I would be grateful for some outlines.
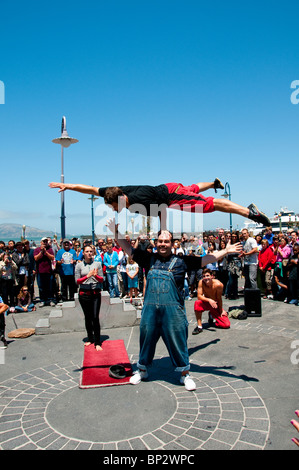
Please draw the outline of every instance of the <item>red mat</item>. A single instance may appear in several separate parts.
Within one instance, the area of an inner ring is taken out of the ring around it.
[[[93,344],[84,347],[84,356],[80,381],[79,388],[92,388],[127,384],[132,374],[132,369],[123,340],[115,340],[111,341],[104,341],[101,346],[103,350],[98,352]],[[127,377],[121,379],[116,379],[109,376],[109,369],[111,365],[121,364],[125,368]]]

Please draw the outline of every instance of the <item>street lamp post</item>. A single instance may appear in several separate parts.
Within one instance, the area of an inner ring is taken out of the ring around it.
[[[78,140],[70,137],[67,132],[66,125],[66,119],[63,115],[61,127],[61,137],[52,140],[52,142],[61,145],[61,183],[64,183],[64,148],[68,148],[70,145],[78,142]],[[64,194],[64,190],[61,193],[61,236],[63,240],[66,236],[65,229],[65,215]]]
[[[231,193],[230,186],[228,182],[225,183],[224,194],[222,196],[229,199],[231,202]],[[230,218],[230,232],[232,232],[232,215],[231,213],[229,214]]]
[[[95,238],[94,221],[94,201],[100,198],[98,198],[93,195],[92,194],[90,198],[87,199],[91,200],[91,210],[92,228],[92,243],[94,246],[95,242]]]
[[[282,230],[282,223],[281,219],[282,215],[281,213],[278,214],[279,220],[279,227],[280,233]]]

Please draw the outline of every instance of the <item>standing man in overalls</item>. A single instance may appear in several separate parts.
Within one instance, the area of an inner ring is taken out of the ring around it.
[[[181,372],[180,382],[189,391],[195,390],[196,386],[189,374],[190,367],[187,342],[188,334],[188,324],[184,304],[184,281],[186,271],[197,270],[209,263],[217,261],[228,253],[241,251],[241,244],[229,245],[223,250],[219,251],[212,255],[207,255],[203,257],[195,256],[184,256],[180,257],[172,253],[173,242],[171,233],[165,229],[158,235],[157,248],[157,253],[151,253],[147,250],[134,249],[118,231],[118,227],[112,219],[107,224],[108,228],[112,231],[119,244],[147,273],[145,294],[140,326],[140,348],[139,359],[137,364],[138,370],[130,379],[130,383],[135,385],[148,377],[147,367],[151,365],[155,352],[157,342],[161,335],[176,371]]]

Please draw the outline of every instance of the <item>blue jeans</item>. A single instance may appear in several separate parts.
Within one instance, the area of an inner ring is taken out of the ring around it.
[[[109,293],[110,297],[119,297],[120,295],[118,287],[118,277],[116,271],[114,274],[113,272],[111,273],[106,271],[107,280],[108,280],[109,289]]]
[[[146,369],[151,364],[154,357],[156,345],[159,338],[162,337],[176,371],[186,371],[190,369],[188,347],[187,349],[188,327],[188,323],[185,310],[173,277],[172,273],[167,271],[155,269],[151,269],[148,274],[147,279],[145,296],[140,325],[140,349],[139,360],[137,366],[142,369]]]
[[[238,298],[238,275],[237,275],[230,272],[228,274],[228,281],[226,287],[225,294],[229,297],[233,297]]]
[[[16,306],[15,309],[16,312],[24,312],[24,309],[22,307],[18,306]],[[28,304],[28,310],[26,311],[31,312],[33,310],[34,306],[34,305],[32,302],[29,306]]]

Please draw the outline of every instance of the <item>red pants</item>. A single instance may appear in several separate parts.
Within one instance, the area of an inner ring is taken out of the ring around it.
[[[215,320],[215,325],[220,328],[224,328],[225,329],[230,328],[230,322],[228,316],[221,316],[221,313],[219,313],[219,310],[215,309],[210,306],[209,302],[200,300],[196,300],[194,306],[194,311],[196,312],[200,312],[209,311],[212,316]]]
[[[184,186],[179,183],[166,183],[169,193],[169,209],[173,206],[179,206],[182,211],[185,205],[184,209],[191,212],[195,212],[198,205],[202,206],[203,213],[208,213],[214,211],[214,197],[205,197],[199,193],[199,187],[195,184],[188,186]]]

